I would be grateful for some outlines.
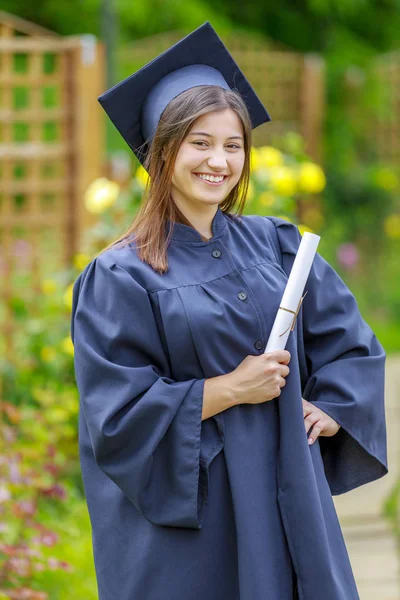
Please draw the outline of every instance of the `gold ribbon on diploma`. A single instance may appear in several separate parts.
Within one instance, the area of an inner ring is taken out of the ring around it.
[[[279,337],[283,336],[290,328],[292,332],[294,329],[297,317],[298,314],[303,301],[308,291],[304,294],[300,300],[296,311],[291,310],[281,306],[278,308],[284,310],[293,314],[294,315],[292,323],[283,333],[279,335]]]

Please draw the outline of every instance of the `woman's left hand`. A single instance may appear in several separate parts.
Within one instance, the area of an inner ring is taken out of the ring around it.
[[[310,435],[308,438],[308,443],[311,444],[317,439],[319,435],[329,437],[335,435],[341,426],[336,421],[320,409],[315,405],[302,398],[305,429],[307,434],[312,425],[312,430]]]

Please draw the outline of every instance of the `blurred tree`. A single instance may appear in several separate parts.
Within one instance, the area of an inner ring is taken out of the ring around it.
[[[245,27],[261,31],[269,37],[304,52],[315,51],[325,53],[334,49],[339,50],[343,41],[341,33],[347,32],[349,40],[364,42],[376,51],[382,51],[397,47],[400,21],[399,0],[284,0],[279,3],[266,3],[262,0],[249,0],[245,3],[235,0],[208,0],[210,8],[214,13],[222,12],[235,23],[239,23]]]
[[[180,0],[139,0],[135,2],[128,0],[113,0],[121,23],[120,42],[131,40],[135,36],[141,37],[172,29],[196,27],[206,20],[210,20],[218,28],[233,24],[258,31],[295,49],[306,52],[313,51],[332,54],[340,51],[346,57],[348,44],[352,47],[352,55],[358,44],[362,54],[365,48],[376,52],[397,48],[400,23],[400,0],[283,0],[279,3],[267,3],[263,0],[249,0],[245,3],[238,0],[186,0],[184,11]],[[34,3],[28,3],[24,0],[1,0],[0,8],[64,34],[91,33],[101,36],[101,5],[106,0],[72,0],[56,2],[52,0],[39,0]]]
[[[115,7],[115,0],[101,0],[100,10],[101,14],[101,37],[105,42],[106,46],[107,66],[107,88],[112,87],[116,82],[115,54],[115,50],[118,38],[118,29],[119,25],[117,17],[117,13]]]
[[[120,23],[120,28],[118,38],[119,43],[130,41],[136,37],[142,37],[174,29],[189,29],[197,27],[203,22],[211,18],[214,26],[221,32],[230,23],[221,15],[212,15],[208,4],[202,0],[186,0],[184,11],[180,0],[139,0],[135,2],[128,0],[115,0],[111,3],[104,0],[62,0],[56,4],[53,0],[40,0],[32,5],[23,0],[0,0],[0,9],[12,13],[46,27],[63,35],[86,33],[91,33],[102,38],[106,30],[104,26],[104,13],[111,10],[111,19],[113,3]]]
[[[39,0],[33,3],[28,3],[24,0],[0,0],[0,9],[16,15],[48,28],[58,33],[63,35],[85,33],[92,33],[99,36],[100,30],[100,9],[99,11],[100,0],[72,0],[57,2],[50,0]]]

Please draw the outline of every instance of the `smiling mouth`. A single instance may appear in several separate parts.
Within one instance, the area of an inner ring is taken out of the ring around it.
[[[223,184],[228,177],[229,176],[224,175],[222,180],[217,182],[215,182],[202,178],[199,174],[195,173],[192,174],[198,179],[206,184],[213,186],[219,186]]]

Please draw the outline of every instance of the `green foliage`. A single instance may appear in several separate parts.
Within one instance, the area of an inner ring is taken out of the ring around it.
[[[73,348],[69,335],[72,283],[83,265],[79,264],[66,271],[54,274],[53,278],[43,280],[41,294],[34,291],[28,274],[18,271],[14,273],[14,289],[20,289],[20,293],[10,300],[17,333],[15,340],[16,350],[12,362],[2,361],[0,365],[2,380],[2,401],[0,405],[0,589],[0,597],[16,600],[23,598],[33,600],[70,600],[72,583],[75,597],[91,599],[97,597],[91,546],[90,527],[84,495],[78,457],[78,394],[73,373]]]
[[[390,493],[386,499],[383,508],[383,512],[385,517],[389,521],[396,536],[398,550],[400,551],[400,481],[398,481],[393,487]]]
[[[63,407],[58,407],[48,390],[36,390],[36,397],[40,408],[31,406],[17,407],[9,402],[2,402],[1,407],[0,436],[1,443],[0,480],[0,529],[1,533],[0,556],[0,597],[15,599],[24,598],[35,600],[60,599],[59,590],[68,590],[72,572],[80,563],[70,564],[69,559],[76,561],[86,555],[88,543],[86,534],[71,552],[64,552],[66,543],[82,535],[73,519],[77,515],[85,529],[89,531],[87,516],[83,511],[84,503],[81,492],[75,482],[77,477],[76,428],[70,426],[71,421],[75,421],[77,406],[76,394],[69,397],[69,405],[64,398]],[[83,584],[82,577],[73,575],[78,583],[81,578],[81,589],[89,592],[88,583]],[[54,594],[49,596],[46,591],[53,591],[50,585],[54,581]],[[62,536],[65,541],[54,550]],[[96,597],[85,594],[85,598]]]
[[[252,149],[251,156],[252,173],[245,211],[251,214],[275,214],[287,219],[297,221],[300,200],[305,204],[312,203],[312,207],[307,213],[310,226],[320,228],[323,218],[318,200],[312,195],[319,194],[325,188],[326,180],[323,170],[311,161],[305,152],[304,141],[299,135],[291,131],[279,138],[279,147],[267,146]],[[299,223],[300,232],[309,229],[304,223]]]
[[[119,43],[130,42],[134,39],[170,30],[185,28],[194,28],[209,19],[210,11],[207,3],[200,0],[187,0],[183,11],[182,4],[179,0],[148,0],[144,2],[131,2],[127,0],[117,0],[106,3],[99,0],[72,0],[56,3],[52,0],[41,0],[33,5],[22,0],[2,0],[2,10],[15,14],[63,35],[90,33],[102,38],[102,22],[105,17],[105,3],[111,8],[115,4],[118,25]],[[213,22],[220,30],[225,28],[229,24],[223,15],[213,14]]]
[[[69,565],[69,569],[53,569],[35,574],[35,583],[47,592],[50,600],[71,600],[71,592],[75,598],[81,598],[87,600],[97,600],[98,596],[92,549],[90,520],[86,504],[80,493],[70,485],[68,489],[68,503],[62,506],[50,501],[42,505],[38,514],[41,524],[55,531],[58,536],[58,541],[54,546],[43,551],[48,560],[51,556],[56,560]]]

